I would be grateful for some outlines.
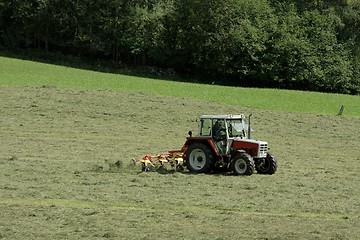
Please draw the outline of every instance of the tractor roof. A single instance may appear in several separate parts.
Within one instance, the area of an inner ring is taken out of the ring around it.
[[[204,115],[200,116],[200,119],[242,119],[246,117],[242,114],[236,115],[227,114],[229,115]]]

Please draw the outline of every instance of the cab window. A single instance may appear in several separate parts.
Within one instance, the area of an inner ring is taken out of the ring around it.
[[[200,130],[199,135],[202,136],[210,136],[211,134],[211,129],[212,123],[211,119],[201,119],[200,122]]]

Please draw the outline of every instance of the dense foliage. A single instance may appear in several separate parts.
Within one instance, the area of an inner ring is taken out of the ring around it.
[[[1,0],[0,5],[0,49],[39,49],[48,52],[58,52],[80,56],[108,59],[118,64],[129,64],[172,68],[180,73],[198,77],[204,81],[228,85],[284,88],[356,94],[360,94],[360,0],[319,0],[305,1],[265,0],[104,0]]]

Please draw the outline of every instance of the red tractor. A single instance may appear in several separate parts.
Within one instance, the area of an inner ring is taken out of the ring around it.
[[[202,115],[199,119],[199,132],[198,136],[192,136],[191,130],[182,149],[184,164],[190,172],[197,173],[207,173],[213,171],[231,171],[236,175],[251,175],[255,169],[260,174],[272,174],[276,172],[277,168],[277,163],[274,157],[268,150],[268,142],[250,139],[250,120],[251,114],[249,117],[249,125],[245,124],[245,115]]]

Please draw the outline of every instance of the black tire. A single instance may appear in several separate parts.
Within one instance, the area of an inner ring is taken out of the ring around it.
[[[277,169],[277,162],[275,158],[272,154],[268,152],[266,158],[262,159],[258,159],[256,162],[256,171],[260,174],[268,174],[270,175],[275,173]]]
[[[206,173],[210,172],[212,166],[214,161],[214,155],[210,148],[207,146],[201,143],[195,143],[191,145],[190,145],[186,151],[184,160],[186,161],[186,165],[189,171],[195,173]]]
[[[254,161],[250,155],[246,153],[242,153],[234,156],[231,162],[231,167],[230,165],[231,172],[232,170],[235,175],[251,175],[254,171],[255,166]]]

